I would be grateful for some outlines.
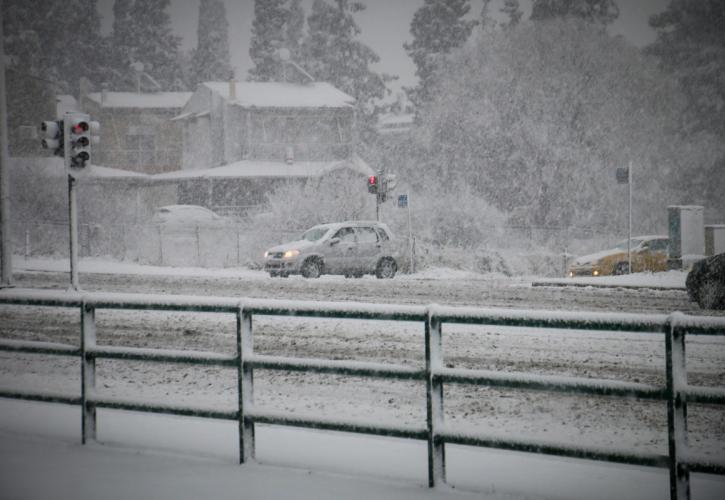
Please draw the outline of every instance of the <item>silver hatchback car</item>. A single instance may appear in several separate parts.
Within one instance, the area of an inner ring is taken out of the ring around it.
[[[316,278],[323,274],[339,274],[348,277],[361,277],[365,274],[373,274],[379,278],[393,278],[398,268],[393,236],[389,228],[383,223],[372,221],[347,221],[345,222],[324,224],[315,226],[305,232],[299,240],[276,246],[265,252],[265,270],[273,277],[286,277],[292,274],[300,274],[307,278]]]

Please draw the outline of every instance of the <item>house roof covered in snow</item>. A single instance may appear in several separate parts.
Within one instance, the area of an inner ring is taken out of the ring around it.
[[[232,103],[244,107],[289,108],[347,108],[353,106],[355,102],[354,98],[325,82],[315,82],[307,84],[301,84],[286,82],[234,82],[236,98],[230,100],[230,88],[231,82],[206,82],[202,84]]]
[[[121,92],[97,92],[95,93],[89,93],[87,97],[92,101],[104,108],[146,108],[151,109],[174,108],[182,108],[185,106],[192,94],[191,92],[169,92],[147,93]]]
[[[170,172],[153,175],[153,179],[164,180],[175,180],[209,178],[280,178],[303,177],[316,177],[337,170],[346,168],[359,172],[363,175],[371,175],[375,173],[360,157],[354,157],[349,160],[321,161],[297,161],[293,163],[255,160],[244,160],[217,167],[200,170],[186,170]]]

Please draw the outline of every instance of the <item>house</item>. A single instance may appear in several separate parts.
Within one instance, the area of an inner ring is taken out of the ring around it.
[[[299,182],[333,172],[348,171],[361,177],[371,175],[375,172],[355,154],[355,99],[325,82],[298,83],[284,82],[232,82],[203,82],[173,121],[183,125],[183,153],[181,163],[182,171],[156,176],[160,180],[179,183],[179,203],[201,204],[219,211],[238,213],[263,201],[265,193],[281,182]]]
[[[179,170],[181,166],[183,131],[179,123],[172,120],[184,107],[192,96],[191,92],[157,92],[151,93],[113,92],[105,91],[85,94],[81,100],[81,109],[101,124],[100,143],[93,146],[93,164],[108,167],[150,174]]]
[[[184,149],[182,169],[200,169],[229,164],[242,160],[278,161],[292,164],[296,161],[325,161],[349,158],[353,154],[354,132],[354,99],[327,83],[317,82],[302,84],[283,82],[207,82],[200,85],[183,110],[174,120],[184,122]]]

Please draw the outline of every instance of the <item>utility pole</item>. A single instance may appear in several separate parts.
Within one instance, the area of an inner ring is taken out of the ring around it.
[[[632,273],[631,246],[632,234],[632,163],[630,160],[628,167],[628,187],[629,191],[628,196],[628,241],[627,246],[628,262],[628,266],[627,273],[630,274]]]
[[[13,286],[12,257],[12,244],[10,231],[9,194],[9,163],[7,129],[7,109],[5,75],[5,60],[3,26],[3,19],[4,1],[0,0],[0,244],[2,248],[0,258],[0,288]]]

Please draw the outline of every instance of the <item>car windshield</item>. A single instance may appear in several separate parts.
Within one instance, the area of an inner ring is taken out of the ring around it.
[[[626,250],[627,248],[627,240],[624,240],[616,245],[615,248],[621,250]],[[642,242],[644,240],[632,238],[634,239],[631,239],[631,248],[635,248],[639,246]]]
[[[308,230],[302,235],[301,239],[312,242],[320,240],[328,231],[330,229],[327,227],[321,227],[317,226],[319,227],[314,227]]]

